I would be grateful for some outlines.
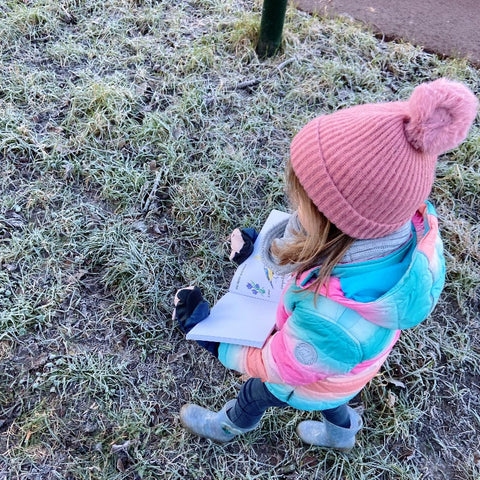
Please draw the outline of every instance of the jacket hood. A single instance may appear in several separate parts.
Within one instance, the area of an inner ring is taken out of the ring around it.
[[[342,282],[342,277],[359,281],[364,276],[372,269],[369,261],[337,267],[334,270],[327,290],[323,287],[319,293],[355,311],[365,319],[379,326],[394,330],[404,329],[412,327],[424,320],[431,313],[437,302],[444,285],[445,275],[445,265],[443,253],[443,246],[438,230],[438,221],[434,207],[426,201],[417,211],[412,220],[415,232],[414,243],[403,256],[403,262],[408,262],[403,272],[399,278],[393,285],[389,285],[389,271],[385,269],[382,277],[382,266],[377,266],[376,277],[375,281],[378,285],[378,290],[382,291],[383,284],[388,284],[387,290],[379,296],[368,301],[361,300],[348,294],[346,287],[347,282]],[[308,288],[308,284],[318,269],[314,269],[301,275],[297,280],[297,285],[301,288]],[[403,253],[399,251],[397,256]]]

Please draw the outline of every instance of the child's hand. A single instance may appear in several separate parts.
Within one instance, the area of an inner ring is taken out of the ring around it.
[[[204,299],[200,290],[198,287],[190,286],[177,291],[174,300],[174,304],[175,308],[173,312],[173,319],[177,321],[181,330],[186,334],[197,324],[207,318],[210,312],[208,302]],[[218,358],[218,351],[219,343],[211,341],[196,341],[199,345],[207,350]]]
[[[177,321],[181,329],[184,333],[188,333],[195,325],[206,318],[209,314],[209,305],[207,301],[205,301],[199,288],[194,286],[190,286],[179,290],[175,293],[174,304],[175,308],[173,312],[172,318]]]
[[[253,250],[255,241],[258,236],[257,232],[252,228],[240,229],[236,228],[232,233],[230,238],[231,248],[231,252],[229,256],[230,260],[234,262],[239,265],[249,257]]]

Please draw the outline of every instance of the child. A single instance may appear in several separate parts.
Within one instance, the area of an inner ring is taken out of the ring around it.
[[[293,139],[287,174],[287,188],[289,197],[297,209],[287,222],[272,229],[262,247],[264,262],[279,273],[294,273],[293,280],[285,290],[277,312],[276,328],[261,349],[230,344],[202,343],[227,367],[247,374],[250,378],[242,387],[237,399],[230,401],[217,413],[195,405],[185,405],[180,412],[181,424],[196,434],[222,443],[257,427],[266,408],[290,406],[303,410],[321,412],[325,421],[303,421],[296,427],[299,438],[309,444],[346,450],[353,448],[356,434],[362,426],[361,416],[347,404],[378,372],[403,329],[413,327],[428,317],[437,302],[444,283],[445,272],[442,242],[439,236],[436,212],[427,199],[432,187],[437,156],[463,142],[476,115],[477,99],[464,85],[444,79],[417,86],[408,101],[356,106],[311,120]],[[197,287],[177,291],[174,315],[185,332],[208,315],[208,306]],[[232,237],[232,258],[239,262],[248,255],[256,236],[251,230],[235,231]]]

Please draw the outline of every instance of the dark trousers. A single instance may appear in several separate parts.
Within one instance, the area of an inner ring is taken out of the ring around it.
[[[242,387],[240,391],[235,404],[227,413],[231,421],[237,426],[241,428],[248,428],[252,427],[258,423],[268,407],[286,407],[288,404],[278,399],[270,392],[259,378],[250,378]],[[321,411],[322,414],[327,421],[341,427],[348,428],[351,423],[346,403],[338,407]]]

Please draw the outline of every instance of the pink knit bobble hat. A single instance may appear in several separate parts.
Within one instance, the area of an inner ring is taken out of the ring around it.
[[[416,87],[408,101],[360,105],[316,118],[308,123],[294,138],[291,145],[291,163],[296,174],[309,196],[321,212],[342,231],[355,238],[377,238],[387,235],[404,225],[414,214],[423,201],[429,196],[434,179],[437,156],[459,145],[465,138],[476,115],[478,101],[472,92],[462,84],[444,78]]]

